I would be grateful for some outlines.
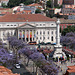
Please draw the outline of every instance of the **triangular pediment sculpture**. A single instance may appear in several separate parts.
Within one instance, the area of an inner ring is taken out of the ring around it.
[[[34,28],[36,27],[30,24],[26,23],[21,25],[17,28]]]

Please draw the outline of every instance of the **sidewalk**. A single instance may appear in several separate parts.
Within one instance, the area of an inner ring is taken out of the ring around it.
[[[55,61],[56,66],[57,64],[58,66],[60,66],[58,75],[62,75],[66,73],[67,67],[68,66],[73,66],[75,63],[73,61],[71,64],[71,61],[66,61],[68,62],[61,64],[60,62],[59,65],[58,65],[58,61],[57,63]],[[62,72],[61,70],[62,68]]]

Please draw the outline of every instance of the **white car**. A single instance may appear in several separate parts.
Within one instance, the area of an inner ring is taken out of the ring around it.
[[[19,66],[21,65],[17,64],[14,66],[18,69],[21,67]]]

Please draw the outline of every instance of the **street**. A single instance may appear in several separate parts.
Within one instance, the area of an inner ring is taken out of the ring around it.
[[[22,68],[18,69],[14,67],[13,67],[12,71],[13,73],[17,73],[21,75],[33,75],[29,73],[31,72],[27,72],[29,71],[25,69],[27,68],[23,67],[25,66],[21,64],[20,67]]]

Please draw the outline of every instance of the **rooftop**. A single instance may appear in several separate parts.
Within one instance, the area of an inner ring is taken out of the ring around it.
[[[3,66],[0,66],[0,75],[21,75],[16,73],[16,74],[11,73],[13,72],[12,71]]]
[[[63,24],[68,23],[73,23],[71,24],[75,23],[75,19],[68,19],[60,18],[60,19],[61,24],[65,23]],[[51,18],[54,19],[56,22],[57,20],[57,18],[53,17],[55,18]]]
[[[56,21],[48,17],[44,16],[40,14],[7,14],[3,16],[0,16],[0,22],[27,22],[28,19],[28,22],[41,22],[46,21],[44,22],[49,21]]]

